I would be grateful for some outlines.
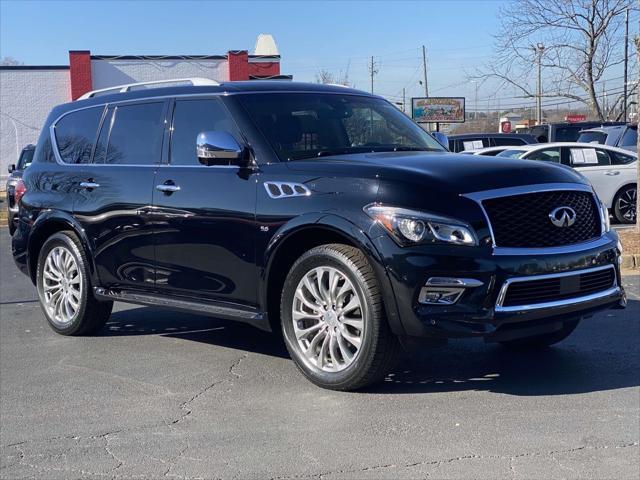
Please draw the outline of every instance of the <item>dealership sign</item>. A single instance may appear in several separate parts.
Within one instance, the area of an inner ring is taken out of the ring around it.
[[[572,123],[575,122],[587,121],[587,116],[582,114],[570,114],[565,116],[565,121]]]
[[[463,123],[465,120],[465,97],[420,97],[418,98],[412,98],[412,118],[419,123]]]

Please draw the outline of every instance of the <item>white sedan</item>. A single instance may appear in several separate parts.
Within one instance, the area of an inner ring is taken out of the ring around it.
[[[620,148],[588,143],[557,142],[553,143],[536,144],[511,147],[499,153],[496,157],[507,157],[534,160],[547,161],[573,167],[589,180],[598,196],[611,212],[617,221],[623,223],[636,223],[637,178],[638,172],[637,154]]]

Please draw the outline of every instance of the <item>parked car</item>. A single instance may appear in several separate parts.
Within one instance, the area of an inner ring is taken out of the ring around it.
[[[594,187],[598,196],[614,216],[617,221],[621,223],[631,224],[636,222],[637,172],[637,154],[620,148],[584,143],[560,142],[513,148],[503,151],[497,157],[547,161],[573,167],[588,179]]]
[[[23,148],[19,156],[17,164],[13,164],[9,165],[8,170],[9,174],[6,185],[6,195],[8,214],[8,224],[10,235],[12,235],[15,231],[15,216],[18,211],[17,201],[23,192],[18,191],[16,196],[16,185],[22,176],[25,169],[31,164],[35,148],[31,143]]]
[[[465,150],[459,153],[466,154],[476,155],[491,156],[495,156],[512,147],[506,146],[501,146],[497,147],[491,147],[468,150]]]
[[[594,128],[581,131],[577,141],[581,143],[597,143],[622,148],[637,153],[637,125],[618,125],[620,126],[600,127]]]
[[[353,390],[385,377],[402,345],[421,337],[438,344],[449,338],[475,337],[517,348],[552,345],[570,335],[580,321],[599,309],[625,306],[625,295],[620,282],[618,237],[609,227],[606,211],[586,179],[574,171],[557,165],[451,154],[387,100],[361,91],[335,86],[271,81],[146,88],[116,87],[122,93],[92,92],[80,100],[55,107],[44,124],[32,165],[24,172],[18,226],[12,241],[16,265],[34,281],[47,323],[62,336],[97,333],[109,318],[114,301],[159,306],[242,321],[266,330],[279,329],[296,366],[310,380],[326,389]]]
[[[615,126],[624,125],[626,122],[603,122],[585,121],[583,122],[560,122],[537,125],[524,130],[528,133],[534,136],[539,143],[556,142],[576,142],[582,130],[598,127],[607,126]]]
[[[461,152],[467,150],[498,146],[515,146],[536,143],[538,142],[531,134],[503,133],[469,133],[467,134],[460,134],[448,135],[449,149],[452,152]]]

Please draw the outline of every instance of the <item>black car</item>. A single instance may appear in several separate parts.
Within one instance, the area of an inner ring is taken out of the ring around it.
[[[449,149],[452,152],[459,152],[497,146],[516,146],[535,143],[538,143],[535,137],[529,134],[509,133],[468,133],[466,134],[458,134],[448,135]]]
[[[582,130],[599,127],[625,125],[625,122],[613,122],[582,121],[580,122],[566,122],[548,123],[534,126],[523,130],[523,132],[534,136],[539,143],[566,142],[576,142]]]
[[[16,200],[16,185],[22,176],[25,169],[31,164],[35,149],[35,145],[29,144],[23,148],[19,156],[17,164],[13,164],[9,165],[8,170],[9,174],[6,185],[6,195],[8,214],[8,223],[9,231],[12,236],[15,231],[16,225],[15,215],[18,213],[18,208]],[[17,192],[18,200],[23,192],[19,191]]]
[[[599,310],[625,304],[619,269],[620,248],[616,234],[608,228],[606,211],[583,176],[563,166],[488,157],[483,161],[450,153],[385,99],[345,87],[271,81],[147,89],[103,95],[55,107],[45,123],[31,166],[26,170],[13,251],[17,265],[35,284],[46,319],[55,331],[66,336],[97,333],[109,318],[114,301],[166,307],[247,322],[261,329],[281,331],[293,360],[305,376],[324,388],[352,390],[381,379],[392,367],[400,348],[420,336],[438,344],[449,338],[474,337],[516,348],[551,345],[570,335],[580,320]]]

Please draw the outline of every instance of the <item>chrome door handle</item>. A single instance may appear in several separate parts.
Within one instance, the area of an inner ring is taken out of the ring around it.
[[[100,184],[90,181],[86,181],[84,182],[80,182],[80,187],[84,188],[85,189],[94,189],[100,187]]]
[[[606,175],[611,176],[619,175],[621,173],[618,171],[610,170],[605,173]]]
[[[156,188],[157,190],[166,193],[171,193],[175,192],[180,191],[181,187],[177,185],[167,184],[160,184],[162,185],[157,185]]]

